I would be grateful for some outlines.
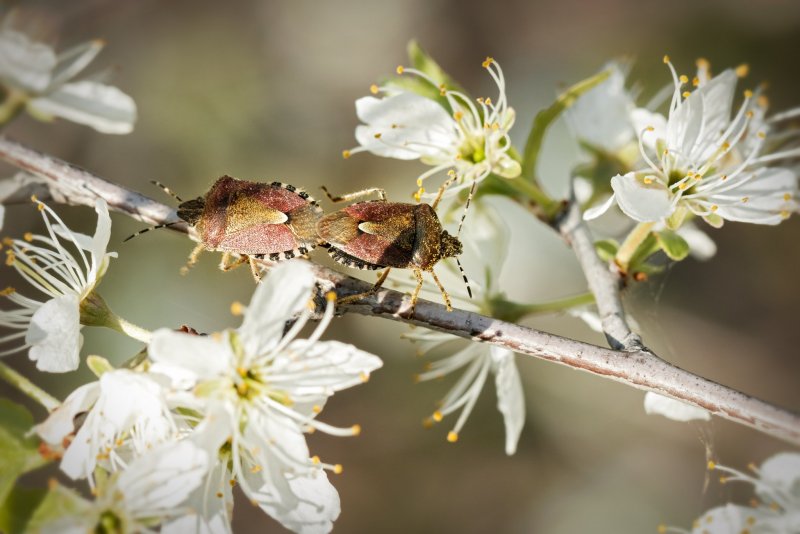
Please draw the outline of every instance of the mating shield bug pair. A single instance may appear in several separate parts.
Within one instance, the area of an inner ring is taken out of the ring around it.
[[[227,270],[249,261],[254,278],[259,279],[259,268],[254,260],[263,259],[278,261],[304,255],[318,245],[326,247],[334,260],[347,266],[362,269],[385,269],[371,291],[343,298],[340,302],[352,302],[373,294],[382,286],[392,268],[411,269],[418,281],[411,300],[412,315],[423,283],[423,272],[429,272],[440,290],[448,310],[452,310],[450,298],[433,270],[434,265],[445,258],[458,256],[462,251],[462,243],[443,229],[435,210],[452,178],[441,187],[432,205],[388,202],[384,190],[375,188],[334,198],[323,186],[324,191],[333,202],[349,201],[376,192],[381,199],[356,203],[325,216],[316,201],[302,190],[279,182],[267,183],[249,182],[225,176],[217,180],[204,197],[184,201],[164,185],[152,182],[180,201],[177,212],[179,219],[193,226],[199,234],[200,242],[192,252],[184,271],[193,265],[203,250],[224,252],[219,268]],[[128,239],[152,229],[173,225],[176,221],[139,231]],[[468,281],[459,264],[463,278]]]

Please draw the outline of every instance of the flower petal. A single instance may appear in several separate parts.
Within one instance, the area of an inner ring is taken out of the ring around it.
[[[732,504],[728,504],[711,509],[695,521],[696,527],[692,529],[692,534],[724,534],[739,533],[749,530],[748,517],[754,516],[757,511],[751,508]]]
[[[681,422],[686,422],[694,420],[702,420],[707,421],[711,419],[711,415],[707,410],[651,392],[647,392],[644,401],[644,407],[647,414],[658,414],[670,419]]]
[[[37,93],[45,90],[50,83],[51,73],[57,62],[55,54],[51,47],[44,44],[31,41],[25,34],[4,27],[0,33],[0,78],[13,86],[30,92]]]
[[[707,233],[702,231],[692,222],[684,223],[676,232],[690,245],[690,253],[696,260],[705,261],[710,259],[716,254],[717,250],[716,244]]]
[[[785,219],[785,213],[790,213],[797,210],[797,203],[795,199],[798,190],[797,177],[793,171],[785,168],[770,168],[756,169],[750,178],[737,187],[724,192],[724,196],[721,200],[716,214],[726,220],[773,225],[780,223]],[[731,197],[738,198],[739,202],[723,202]],[[719,199],[712,194],[709,200],[713,202]]]
[[[126,134],[131,132],[137,115],[136,106],[132,98],[115,87],[91,81],[82,81],[63,85],[49,95],[31,100],[27,107],[35,114],[40,114],[46,117],[58,117],[89,126],[102,133],[113,134]]]
[[[505,451],[507,455],[513,455],[516,451],[520,435],[525,422],[525,408],[524,393],[518,370],[516,366],[514,353],[504,348],[492,346],[491,350],[492,366],[495,377],[495,382],[497,393],[497,408],[503,416],[506,436]]]
[[[587,221],[593,220],[599,217],[607,212],[610,208],[616,201],[616,195],[613,194],[608,197],[608,199],[601,204],[592,207],[586,210],[583,215],[583,219]]]
[[[294,261],[280,264],[271,269],[266,279],[256,289],[238,331],[248,354],[255,355],[264,354],[279,343],[287,321],[293,318],[306,308],[312,296],[315,280],[312,270],[306,263]]]
[[[648,109],[642,108],[637,108],[631,112],[631,119],[636,130],[637,134],[641,136],[642,144],[651,151],[656,149],[656,144],[658,139],[665,139],[667,130],[667,120],[662,114],[649,111]]]
[[[82,345],[82,337],[80,330],[79,296],[73,294],[68,294],[51,299],[46,302],[34,312],[26,336],[26,343],[32,345],[29,352],[30,359],[36,362],[37,370],[49,372],[64,372],[76,370],[80,361],[79,353]]]
[[[759,476],[761,480],[785,494],[794,496],[796,499],[800,499],[800,454],[796,453],[778,453],[765,461],[761,466],[759,472]],[[756,491],[758,494],[758,486],[756,486]]]
[[[75,429],[75,418],[79,413],[86,412],[96,401],[100,392],[99,382],[92,382],[79,387],[73,391],[62,404],[51,413],[45,421],[34,427],[34,431],[47,443],[60,445],[65,437]]]
[[[55,89],[71,79],[79,73],[87,66],[91,63],[104,46],[103,40],[93,40],[76,46],[66,51],[59,54],[57,58],[57,64],[53,70],[52,77],[49,87]]]
[[[287,474],[286,479],[293,494],[297,496],[297,505],[291,508],[282,506],[280,499],[259,499],[259,505],[264,511],[277,520],[285,527],[299,534],[306,534],[329,533],[333,527],[333,523],[338,517],[341,511],[339,495],[335,488],[329,481],[324,471],[320,470],[313,476],[304,477]]]
[[[632,172],[624,175],[617,175],[610,180],[618,204],[624,213],[633,219],[640,222],[656,222],[669,216],[672,211],[670,194],[667,188],[657,180],[653,180],[651,184],[645,184],[642,178]]]
[[[199,380],[224,375],[228,370],[232,356],[227,334],[222,334],[221,338],[214,336],[201,336],[178,332],[167,329],[159,329],[153,333],[148,349],[148,354],[154,362],[152,369],[169,377],[176,387],[187,387]]]

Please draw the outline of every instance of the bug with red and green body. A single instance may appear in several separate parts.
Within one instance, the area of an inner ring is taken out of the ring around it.
[[[335,202],[355,198],[369,192],[379,192],[381,200],[358,202],[323,217],[316,223],[317,232],[333,259],[341,264],[358,269],[386,269],[374,287],[367,293],[341,299],[339,303],[360,299],[379,290],[391,268],[412,269],[418,283],[412,295],[411,306],[413,312],[422,283],[422,272],[430,272],[440,290],[448,309],[452,309],[449,297],[432,269],[440,260],[460,255],[463,247],[460,241],[443,229],[434,209],[435,205],[387,202],[383,191],[375,189],[341,197],[328,196]]]
[[[226,253],[220,266],[225,270],[249,260],[255,276],[257,271],[253,259],[283,260],[305,255],[320,243],[316,231],[316,224],[322,215],[322,210],[314,199],[304,191],[291,185],[279,182],[265,183],[241,180],[228,176],[223,176],[216,181],[204,196],[181,202],[177,211],[178,217],[196,229],[200,242],[191,255],[187,267],[192,266],[202,250],[217,251]],[[238,260],[230,264],[230,255],[239,255]]]

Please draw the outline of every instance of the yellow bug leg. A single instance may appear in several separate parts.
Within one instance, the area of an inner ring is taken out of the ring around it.
[[[429,272],[430,272],[441,293],[446,306],[447,311],[450,312],[453,310],[452,305],[450,298],[448,294],[435,273],[432,268]]]
[[[247,256],[243,256],[243,261],[249,261],[250,269],[251,269],[251,273],[256,283],[260,283],[262,277],[261,272],[261,266],[253,257]]]
[[[185,275],[197,262],[198,257],[203,251],[206,247],[201,243],[194,248],[190,254],[187,262],[185,266],[180,269],[180,274]]]
[[[227,252],[223,254],[222,259],[219,265],[220,270],[227,272],[236,268],[247,261],[247,256],[239,256],[233,259],[233,255]]]
[[[418,269],[414,269],[413,272],[416,278],[418,283],[413,292],[411,298],[411,307],[409,317],[413,317],[419,293],[423,285],[423,280],[422,271]]]
[[[377,193],[381,201],[386,201],[387,198],[385,190],[381,188],[370,188],[355,192],[339,196],[334,196],[329,192],[325,186],[321,186],[321,188],[326,194],[330,201],[335,203],[348,201],[363,197],[375,193]]]
[[[371,296],[378,292],[387,278],[391,268],[386,268],[381,275],[378,280],[370,290],[360,293],[342,298],[337,301],[340,305],[358,301]]]

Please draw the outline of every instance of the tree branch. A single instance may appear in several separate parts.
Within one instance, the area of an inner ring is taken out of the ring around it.
[[[753,428],[800,446],[800,416],[672,365],[641,346],[641,341],[627,326],[619,297],[616,278],[596,256],[591,237],[577,210],[573,206],[556,226],[573,247],[595,295],[610,343],[618,350],[603,348],[462,310],[447,311],[443,305],[419,299],[414,316],[409,318],[410,297],[402,293],[385,288],[367,299],[340,307],[340,311],[385,318],[432,329],[475,341],[488,343],[614,380],[642,390],[651,391],[703,408],[716,415]],[[176,220],[175,210],[142,195],[117,185],[51,156],[42,154],[0,135],[0,158],[43,179],[56,201],[73,204],[93,205],[96,197],[103,197],[111,208],[148,224],[159,224]],[[324,288],[335,287],[341,296],[364,292],[371,284],[312,262],[319,281]],[[183,223],[169,227],[187,234],[196,240],[193,230]]]

